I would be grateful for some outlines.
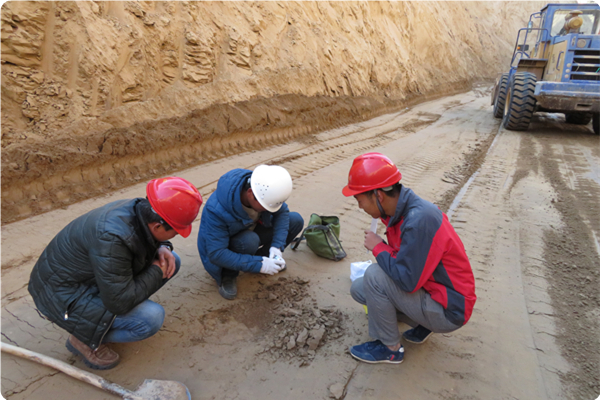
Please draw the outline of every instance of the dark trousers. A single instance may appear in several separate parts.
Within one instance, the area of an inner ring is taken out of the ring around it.
[[[273,227],[267,228],[260,224],[257,224],[254,230],[245,230],[231,237],[229,244],[229,249],[234,252],[241,254],[246,254],[263,256],[268,257],[273,237]],[[285,248],[302,232],[304,225],[304,221],[300,214],[296,212],[289,212],[289,226],[288,235],[286,239]],[[222,276],[237,276],[239,271],[222,268]]]

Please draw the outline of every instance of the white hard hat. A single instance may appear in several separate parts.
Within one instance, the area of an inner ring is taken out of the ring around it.
[[[279,166],[259,165],[253,172],[251,178],[251,187],[254,195],[259,203],[269,212],[275,212],[279,210],[282,205],[289,197],[292,191],[292,180],[290,175],[285,168]]]

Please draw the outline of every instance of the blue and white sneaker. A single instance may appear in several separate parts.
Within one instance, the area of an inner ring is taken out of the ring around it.
[[[425,342],[433,333],[432,331],[420,325],[412,329],[408,330],[403,333],[403,338],[407,341],[411,343],[417,344],[421,344]]]
[[[402,363],[404,354],[404,349],[401,345],[398,351],[392,351],[379,340],[370,342],[366,342],[360,345],[357,345],[350,348],[350,354],[356,359],[368,363],[385,363],[398,364]]]

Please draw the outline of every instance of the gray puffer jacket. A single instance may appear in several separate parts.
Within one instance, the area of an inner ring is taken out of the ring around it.
[[[113,202],[84,214],[73,221],[57,234],[43,252],[32,271],[28,288],[38,309],[53,322],[69,332],[93,349],[97,348],[117,315],[125,314],[156,292],[162,286],[162,270],[157,266],[151,264],[161,244],[154,239],[138,211],[140,198]]]

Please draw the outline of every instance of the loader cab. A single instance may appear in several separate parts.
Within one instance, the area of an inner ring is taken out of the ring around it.
[[[554,42],[558,41],[562,41],[567,38],[563,37],[567,34],[564,27],[565,21],[574,8],[582,11],[580,16],[583,20],[583,24],[579,29],[579,34],[584,35],[597,35],[599,26],[600,14],[600,10],[596,9],[585,9],[583,4],[576,4],[575,7],[569,7],[569,9],[565,9],[565,5],[561,5],[561,7],[554,9],[552,13],[546,14],[547,20],[547,28]]]
[[[518,36],[511,63],[510,77],[517,72],[534,72],[538,80],[561,82],[575,80],[599,80],[597,63],[600,56],[598,52],[599,44],[600,16],[600,5],[591,3],[587,4],[570,3],[566,4],[551,4],[546,5],[540,12],[531,14],[527,27],[519,30]],[[568,31],[565,27],[566,18],[572,17],[574,12],[583,22],[577,30]]]
[[[596,4],[549,4],[539,12],[534,13],[530,16],[527,30],[529,34],[526,41],[532,41],[531,31],[535,31],[535,46],[525,46],[532,47],[534,51],[528,56],[543,58],[543,54],[544,44],[553,44],[563,42],[567,39],[564,26],[566,17],[574,10],[580,10],[583,24],[579,29],[578,35],[596,35],[600,34],[600,7]]]
[[[549,36],[541,38],[547,43],[547,50],[542,58],[548,59],[542,80],[557,82],[586,81],[599,81],[598,69],[600,62],[600,39],[599,35],[600,21],[600,6],[591,3],[589,4],[550,4],[542,10],[542,23]],[[570,31],[566,28],[565,23],[575,13],[582,23],[578,28]]]

